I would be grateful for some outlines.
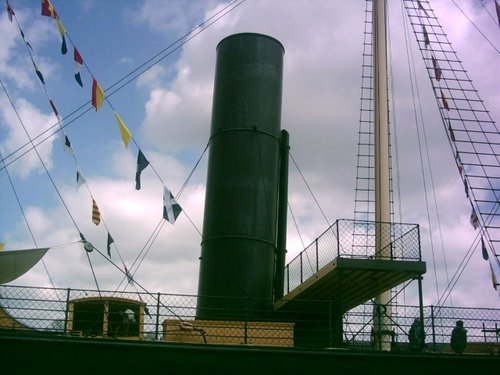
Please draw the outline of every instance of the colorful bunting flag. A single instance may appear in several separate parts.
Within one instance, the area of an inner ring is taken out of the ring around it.
[[[64,150],[69,153],[67,154],[74,155],[74,153],[71,146],[71,143],[67,135],[63,133],[64,135]]]
[[[41,15],[51,17],[55,19],[59,18],[56,12],[55,9],[52,5],[50,1],[51,0],[42,0],[41,3],[42,8],[41,9]]]
[[[442,76],[442,72],[439,66],[437,61],[433,55],[431,55],[432,63],[433,64],[435,77],[437,81],[441,81],[440,80]]]
[[[134,286],[134,282],[133,277],[130,273],[125,264],[124,265],[125,272],[127,279],[128,283],[133,286]]]
[[[136,190],[140,190],[141,188],[141,182],[140,177],[142,172],[149,164],[149,162],[144,155],[140,149],[139,149],[137,161],[137,167],[135,179],[136,185]]]
[[[23,40],[29,48],[33,51],[34,51],[34,50],[30,44],[30,43],[26,41],[24,33],[20,27],[19,29],[20,33],[23,39]]]
[[[83,64],[83,60],[78,50],[74,46],[74,56],[75,68],[74,66],[75,74],[75,79],[80,86],[83,87],[82,80],[81,81],[80,71]]]
[[[78,192],[79,187],[80,187],[86,182],[84,178],[80,172],[78,171],[77,170],[76,181],[76,188]]]
[[[97,113],[97,111],[99,111],[102,105],[105,96],[104,92],[98,83],[95,78],[93,78],[92,91],[92,104],[95,108]]]
[[[100,213],[97,205],[94,199],[92,197],[92,221],[95,225],[99,225],[101,220],[100,215]]]
[[[442,99],[443,107],[447,110],[449,110],[449,107],[448,102],[446,97],[442,91],[443,90],[440,90]]]
[[[484,241],[483,237],[481,237],[482,254],[482,256],[484,260],[488,260],[489,258],[488,254]]]
[[[495,4],[496,12],[498,20],[499,28],[500,26],[500,6],[496,0],[495,0]]]
[[[500,284],[498,283],[496,275],[494,271],[494,269],[492,263],[493,258],[491,261],[490,259],[490,267],[492,283],[494,289],[497,290],[497,288]]]
[[[426,17],[430,17],[429,16],[426,10],[421,3],[420,0],[417,0],[417,3],[419,7],[424,13]]]
[[[455,137],[454,132],[451,126],[451,123],[448,119],[448,130],[450,135],[450,139],[454,142],[455,142]]]
[[[116,120],[118,124],[122,140],[126,148],[128,148],[129,143],[132,138],[132,136],[129,130],[124,123],[118,113],[114,112]]]
[[[113,242],[114,244],[114,240],[111,236],[109,232],[108,231],[107,242],[107,253],[110,258],[111,256],[111,247],[110,247]]]
[[[473,207],[472,210],[470,217],[470,224],[474,227],[472,228],[477,229],[479,226],[479,220],[475,211]]]
[[[42,73],[39,70],[35,62],[32,60],[33,65],[36,73],[38,77],[42,83],[42,84],[46,84],[45,83]]]
[[[57,118],[59,119],[59,113],[52,99],[49,99],[49,102],[52,109]]]
[[[66,43],[65,36],[66,31],[60,19],[58,17],[57,19],[58,28],[59,30],[61,35],[62,41],[61,52],[64,56],[67,52],[67,47]]]
[[[174,224],[178,216],[182,210],[181,206],[177,202],[171,192],[164,186],[163,203],[163,218],[172,224]]]
[[[424,42],[425,47],[427,48],[427,47],[430,43],[429,36],[426,29],[425,25],[422,25],[423,32]]]
[[[13,17],[15,14],[14,10],[13,9],[10,4],[9,0],[6,0],[7,6],[7,8],[8,18],[11,23],[13,19]]]

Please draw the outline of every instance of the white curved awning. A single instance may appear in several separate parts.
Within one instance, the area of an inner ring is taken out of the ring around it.
[[[36,248],[32,249],[9,251],[4,251],[0,252],[0,284],[7,283],[18,278],[29,270],[45,255],[49,248]]]

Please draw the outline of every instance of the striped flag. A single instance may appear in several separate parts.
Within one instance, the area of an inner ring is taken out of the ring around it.
[[[164,186],[163,203],[163,218],[172,224],[174,224],[178,216],[182,210],[181,206],[177,202],[170,191]]]
[[[118,124],[122,140],[126,148],[128,148],[129,143],[132,138],[132,136],[129,130],[124,123],[119,115],[115,111],[115,118]]]
[[[83,60],[78,50],[74,46],[74,63],[75,79],[80,86],[83,87],[83,86],[80,73],[81,68],[83,65]]]
[[[97,111],[99,111],[102,105],[105,95],[104,91],[102,89],[95,78],[93,78],[92,91],[92,104],[95,108],[97,113]]]
[[[92,221],[95,225],[99,225],[101,220],[100,213],[97,205],[94,199],[92,199]]]

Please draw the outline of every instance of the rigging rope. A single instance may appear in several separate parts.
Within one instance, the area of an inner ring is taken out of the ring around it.
[[[109,97],[127,85],[174,52],[203,31],[212,25],[247,0],[234,0],[210,17],[177,40],[159,53],[154,56],[125,76],[110,87],[110,89],[135,73],[139,71],[137,74],[116,89],[107,93],[105,98],[112,110],[116,112],[113,106],[109,100]],[[24,125],[25,131],[28,135],[29,141],[10,154],[6,157],[0,156],[3,166],[1,169],[6,169],[8,165],[17,160],[28,152],[34,149],[36,152],[46,172],[70,217],[84,241],[84,238],[68,208],[57,188],[53,179],[41,158],[37,150],[38,146],[56,134],[71,123],[85,114],[90,111],[92,107],[88,107],[85,111],[62,126],[62,119],[58,118],[58,122],[33,138],[30,137]],[[179,197],[200,161],[208,146],[207,144],[203,153],[185,182],[177,196]],[[100,295],[100,289],[89,254],[86,253],[95,283]],[[154,236],[149,246],[148,250],[144,255],[136,269],[136,272],[160,231],[163,226],[162,224]],[[28,145],[32,146],[23,153],[7,163],[5,160],[14,155]],[[52,132],[35,145],[34,141],[51,130],[56,126],[60,127]],[[2,82],[2,86],[12,105],[20,121],[22,122],[19,115]],[[67,118],[88,106],[89,101],[71,113]],[[197,227],[189,217],[184,210],[184,213],[199,234],[201,234]],[[49,96],[44,82],[42,80],[44,90],[52,106],[52,101]],[[122,263],[127,271],[124,261],[115,243],[116,249]],[[165,185],[155,168],[150,164],[152,169],[162,183]],[[74,153],[71,153],[77,167],[79,171],[78,162]],[[86,181],[84,182],[93,200],[93,196]],[[105,227],[109,234],[109,230],[104,220],[102,220]],[[84,63],[86,68],[92,76],[87,63]],[[68,33],[66,33],[70,42],[74,45]],[[132,139],[135,145],[139,148],[137,143],[133,137]],[[31,229],[28,224],[31,235],[33,236]],[[24,37],[19,24],[18,27]],[[49,274],[52,285],[54,284]],[[16,199],[19,201],[16,192]],[[165,54],[166,50],[170,52]],[[172,49],[177,43],[178,45]],[[29,52],[31,57],[31,51],[27,51]],[[126,277],[128,272],[125,272]],[[16,23],[18,22],[16,17]]]

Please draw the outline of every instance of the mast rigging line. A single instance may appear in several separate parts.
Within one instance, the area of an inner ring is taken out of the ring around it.
[[[203,22],[192,29],[167,47],[161,51],[106,89],[109,90],[127,78],[133,76],[124,83],[120,86],[106,95],[106,100],[114,112],[114,108],[108,98],[123,88],[170,55],[223,17],[247,0],[234,0]],[[85,111],[72,120],[66,122],[61,127],[62,121],[69,118],[74,114],[78,112],[90,103],[89,101],[77,109],[61,120],[33,138],[28,135],[30,141],[21,146],[6,157],[0,156],[3,166],[0,170],[5,168],[12,163],[33,149],[37,152],[36,147],[52,137],[64,128],[91,110],[93,107],[88,107]],[[15,154],[27,145],[32,145],[30,148],[10,162],[6,164],[6,159]],[[208,146],[208,144],[202,155],[189,175],[181,190],[177,195],[179,197],[200,161]],[[59,129],[51,133],[36,144],[33,142],[59,124]],[[200,231],[186,213],[183,209],[185,215],[192,224],[198,233],[201,235]],[[90,256],[88,258],[98,290],[99,286],[91,263]],[[58,193],[72,220],[76,227],[76,223],[62,198]],[[150,164],[154,172],[163,184],[165,185],[155,168]],[[92,198],[94,197],[88,185],[85,180],[85,184]],[[163,224],[154,236],[153,242],[158,235]],[[89,69],[88,64],[84,64],[91,76],[93,76]],[[57,191],[56,185],[49,174],[49,177]],[[124,262],[119,251],[117,252],[123,264]],[[73,157],[78,168],[78,163],[74,154]],[[133,141],[139,149],[139,147],[134,138],[132,138]],[[50,98],[44,85],[45,94]],[[69,41],[74,44],[67,32]],[[2,84],[4,90],[8,96],[6,89]],[[107,231],[110,232],[105,223],[104,223]],[[139,71],[139,74],[132,75]],[[151,242],[148,251],[153,243]],[[81,232],[77,226],[77,231]],[[142,263],[143,257],[139,265]],[[12,100],[10,105],[13,105]],[[197,33],[193,31],[198,30]],[[175,49],[171,47],[176,46]],[[44,168],[47,170],[44,164]]]
[[[488,38],[479,28],[470,18],[460,7],[454,0],[450,0],[455,6],[467,19],[481,35],[490,45],[499,55],[500,53],[500,51]],[[484,4],[482,4],[483,6],[484,8]]]
[[[32,146],[45,172],[63,205],[75,227],[80,234],[81,232],[65,201],[60,192],[57,186],[40,154],[35,146]],[[15,113],[17,118],[24,130],[28,139],[33,144],[31,137],[20,115],[4,85],[2,80],[0,78],[0,84],[4,92],[8,99],[11,106]],[[89,256],[88,259],[97,288],[99,293],[100,293],[99,285],[98,285],[94,270]]]
[[[406,49],[407,55],[407,62],[411,91],[411,95],[413,103],[413,112],[415,123],[415,127],[417,134],[418,149],[420,154],[420,165],[427,216],[427,222],[430,229],[431,227],[430,208],[425,170],[425,165],[423,161],[423,149],[425,153],[427,165],[427,170],[429,171],[430,185],[432,193],[437,223],[440,242],[445,268],[445,272],[447,283],[450,283],[446,258],[446,254],[444,250],[444,244],[437,200],[433,175],[432,170],[432,166],[427,139],[426,128],[421,103],[419,86],[415,68],[413,50],[409,41],[409,36],[410,32],[404,12],[404,6],[401,2],[401,7],[402,19],[404,24]],[[433,236],[431,231],[429,231],[429,239],[432,256],[433,270],[436,293],[438,298],[440,294],[437,273],[434,241]],[[418,104],[418,116],[417,113],[417,102]],[[419,128],[419,122],[421,125]]]
[[[183,35],[135,69],[128,73],[123,77],[109,86],[105,88],[106,98],[110,97],[137,79],[146,72],[179,49],[201,33],[217,22],[222,18],[241,5],[248,0],[234,0],[206,20],[199,24]],[[56,127],[60,124],[60,129],[53,131],[42,139],[37,143],[31,142],[27,142],[1,159],[6,166],[0,166],[0,171],[26,154],[35,147],[40,145],[87,113],[92,110],[91,101],[89,100],[63,118],[62,117],[63,126],[59,121],[31,139],[34,141],[37,140]],[[22,149],[30,145],[32,146],[12,160],[9,160]],[[129,77],[132,77],[114,90],[107,92]],[[85,110],[82,113],[78,114],[81,110]],[[72,41],[68,34],[68,40]],[[70,118],[75,114],[76,118]],[[88,71],[88,66],[84,64]]]

